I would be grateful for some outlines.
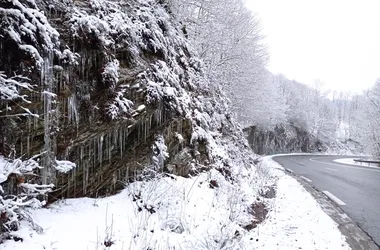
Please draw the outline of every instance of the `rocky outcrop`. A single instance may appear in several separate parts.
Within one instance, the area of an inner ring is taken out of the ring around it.
[[[255,153],[262,155],[267,155],[283,153],[288,153],[301,152],[306,153],[326,151],[327,148],[317,138],[306,131],[296,127],[292,126],[279,125],[271,130],[262,129],[258,127],[254,126],[249,127],[244,129],[245,134],[248,141],[251,147]]]
[[[49,197],[51,201],[62,197],[97,196],[111,194],[122,188],[125,182],[139,178],[150,168],[156,171],[165,171],[185,176],[208,167],[214,160],[209,148],[218,137],[237,132],[225,104],[226,98],[210,85],[202,72],[201,62],[196,58],[175,20],[168,13],[167,5],[153,0],[111,1],[94,0],[88,1],[50,1],[14,0],[0,2],[1,21],[0,40],[0,70],[8,80],[18,81],[16,86],[19,96],[14,98],[0,98],[0,153],[10,159],[19,158],[26,159],[34,157],[43,168],[36,170],[26,178],[25,182],[42,184],[53,183],[56,187]],[[159,149],[153,150],[158,136],[164,138],[168,153],[163,165],[157,166]],[[76,167],[69,171],[60,171],[56,164],[60,160],[74,162]],[[14,193],[16,182],[8,182],[5,192]]]

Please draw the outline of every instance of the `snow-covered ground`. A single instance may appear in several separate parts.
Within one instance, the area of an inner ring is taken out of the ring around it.
[[[282,168],[269,157],[264,157],[256,168],[243,171],[240,179],[233,184],[225,180],[224,176],[215,169],[192,178],[185,178],[174,176],[161,176],[149,181],[131,183],[120,193],[111,197],[95,199],[85,198],[64,200],[55,203],[44,209],[30,210],[37,223],[45,230],[40,235],[25,224],[15,234],[23,238],[23,242],[8,241],[3,245],[4,249],[36,250],[45,249],[163,249],[265,249],[269,250],[278,249],[349,249],[344,237],[337,228],[337,224],[325,213],[309,193],[293,178],[285,174]],[[264,204],[269,211],[265,221],[249,232],[241,227],[250,224],[254,219],[248,204]],[[264,188],[275,184],[277,196],[273,199],[260,197],[256,192],[259,187]]]
[[[278,178],[277,185],[277,194],[271,211],[266,221],[260,227],[261,245],[254,249],[342,249],[350,249],[343,236],[339,230],[337,225],[328,215],[324,213],[321,207],[315,199],[293,178],[287,175],[282,171],[277,171]],[[282,167],[271,159],[271,157],[265,157],[261,163],[274,169],[282,169]]]

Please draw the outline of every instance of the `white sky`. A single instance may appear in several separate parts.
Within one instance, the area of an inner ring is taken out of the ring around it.
[[[318,79],[322,81],[326,88],[340,90],[359,92],[364,89],[371,87],[380,76],[380,0],[246,0],[248,5],[259,17],[270,53],[271,60],[268,66],[273,73],[282,73],[287,77],[308,84],[312,84]]]

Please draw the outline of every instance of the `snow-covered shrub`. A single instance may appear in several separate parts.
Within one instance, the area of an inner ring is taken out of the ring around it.
[[[69,49],[65,49],[61,54],[60,52],[60,58],[62,65],[72,65],[77,66],[79,64],[78,61],[80,57],[81,56],[77,53],[74,53],[70,50]]]
[[[52,27],[44,14],[38,8],[34,0],[13,0],[7,3],[6,9],[1,7],[5,4],[0,4],[0,15],[2,16],[0,34],[1,35],[8,38],[16,44],[20,50],[22,50],[33,59],[37,67],[41,67],[43,63],[43,58],[40,52],[48,52],[59,46],[59,33]]]
[[[143,176],[148,178],[152,178],[158,175],[163,172],[165,164],[165,160],[169,157],[169,154],[167,150],[167,146],[165,144],[165,139],[163,135],[157,135],[153,144],[151,147],[152,153],[151,164],[145,168],[143,172]]]
[[[25,207],[38,208],[42,207],[45,203],[45,201],[41,201],[37,198],[42,195],[45,195],[49,192],[51,192],[54,185],[50,184],[48,185],[44,185],[28,183],[26,178],[28,175],[33,176],[33,171],[42,168],[36,159],[40,156],[36,156],[24,161],[20,159],[16,159],[12,161],[6,160],[1,157],[0,160],[0,236],[0,242],[6,238],[12,238],[11,233],[19,228],[20,222],[23,218],[30,222],[37,231],[42,231],[33,221],[28,212],[24,209]],[[4,190],[3,186],[13,189],[15,184],[17,186],[17,191],[15,194],[10,190]],[[16,183],[11,182],[12,178],[16,180]]]
[[[111,105],[110,103],[108,107],[107,114],[112,119],[116,119],[120,117],[124,117],[127,116],[127,117],[132,113],[133,109],[133,102],[124,97],[125,89],[121,90],[116,93],[116,97],[112,100]]]
[[[47,194],[53,190],[54,186],[53,184],[37,184],[42,181],[36,181],[38,178],[36,174],[42,167],[39,161],[42,155],[38,155],[26,160],[17,159],[11,160],[7,160],[0,156],[0,243],[5,238],[12,238],[11,232],[16,230],[19,228],[21,220],[27,220],[37,232],[41,232],[42,230],[33,220],[29,213],[25,208],[40,208],[46,204],[45,200],[40,198],[46,197]],[[75,167],[75,164],[69,161],[65,161],[55,160],[54,165],[59,172],[66,172]]]
[[[101,72],[103,82],[106,86],[107,87],[112,90],[115,89],[117,83],[119,78],[119,71],[118,73],[119,67],[119,62],[116,58],[115,60],[108,62],[104,67],[104,69],[102,73]]]
[[[164,166],[164,161],[169,157],[169,153],[167,151],[167,147],[165,144],[164,136],[160,135],[158,136],[157,136],[153,146],[152,147],[153,153],[154,155],[152,159],[155,171],[156,170],[162,170]]]
[[[127,92],[129,91],[127,87],[123,86],[118,86],[119,76],[119,68],[120,64],[118,60],[114,59],[115,60],[109,62],[105,65],[103,70],[101,74],[103,83],[105,88],[109,90],[111,96],[111,100],[107,106],[106,114],[112,119],[116,119],[122,117],[130,117],[133,111],[133,102],[125,97]]]

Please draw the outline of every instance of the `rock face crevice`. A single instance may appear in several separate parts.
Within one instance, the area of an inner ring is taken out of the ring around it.
[[[223,103],[223,95],[211,87],[202,72],[201,63],[195,56],[175,20],[167,13],[167,7],[153,1],[105,1],[101,0],[79,1],[47,1],[16,0],[1,2],[0,35],[0,71],[9,78],[17,76],[29,84],[31,88],[17,88],[18,92],[26,98],[0,98],[0,154],[11,160],[15,158],[27,159],[34,157],[43,168],[35,170],[26,177],[26,182],[43,184],[52,183],[57,187],[49,196],[50,200],[69,197],[90,196],[95,197],[114,193],[123,187],[124,183],[139,178],[152,163],[152,147],[158,135],[162,135],[168,148],[169,157],[165,161],[165,166],[159,170],[186,176],[191,172],[198,171],[197,166],[210,164],[213,160],[208,151],[209,140],[216,139],[208,135],[209,131],[221,131],[232,122],[227,118],[228,112]],[[55,167],[57,159],[74,162],[77,167],[65,173],[57,171]],[[5,189],[9,194],[18,194],[17,181],[8,180]]]

